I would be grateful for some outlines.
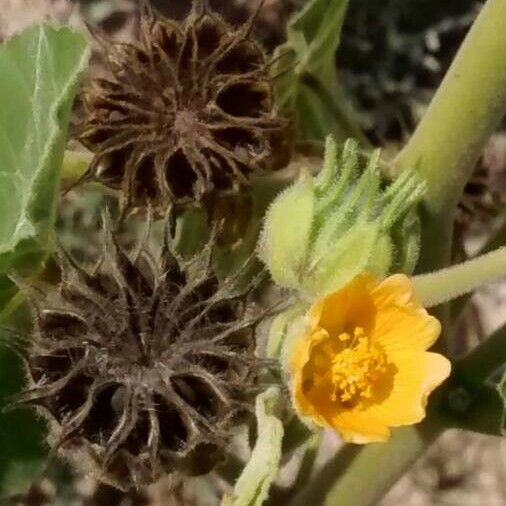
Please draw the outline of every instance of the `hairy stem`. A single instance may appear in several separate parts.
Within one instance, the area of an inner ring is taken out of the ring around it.
[[[487,140],[501,120],[506,109],[506,33],[503,25],[506,18],[506,0],[488,0],[477,19],[422,121],[408,144],[399,155],[395,163],[398,170],[416,168],[425,179],[429,189],[424,202],[424,220],[420,268],[421,272],[430,272],[449,265],[455,210],[475,164]],[[391,441],[385,444],[373,444],[363,448],[345,446],[300,495],[295,504],[316,504],[356,506],[366,506],[376,504],[388,490],[437,437],[442,429],[430,416],[426,422],[417,427],[408,427],[396,430]]]
[[[92,156],[90,153],[86,152],[66,150],[64,156],[62,171],[62,183],[64,188],[72,186],[82,178],[90,166],[92,160]]]
[[[418,276],[413,279],[415,292],[425,307],[431,307],[451,300],[470,292],[483,285],[506,277],[506,246],[458,265],[427,274]]]
[[[425,202],[425,219],[421,263],[421,271],[431,271],[447,264],[450,257],[451,239],[455,210],[476,162],[487,140],[499,124],[506,110],[506,31],[503,26],[506,15],[506,2],[502,0],[488,0],[472,28],[424,117],[410,141],[399,155],[395,163],[399,169],[417,168],[425,178],[429,189]]]
[[[345,445],[317,474],[304,490],[296,497],[291,506],[305,506],[309,504],[331,506],[339,505],[354,506],[374,506],[378,501],[410,466],[436,438],[439,434],[441,429],[431,424],[423,424],[417,427],[406,427],[395,430],[391,440],[387,443],[380,443],[372,444],[362,447],[354,445]]]

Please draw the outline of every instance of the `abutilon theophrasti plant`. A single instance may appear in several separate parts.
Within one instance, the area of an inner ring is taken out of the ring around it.
[[[107,74],[91,80],[83,94],[85,117],[80,127],[78,138],[95,156],[87,175],[121,191],[125,209],[146,205],[148,201],[158,207],[166,208],[168,203],[189,203],[220,194],[235,193],[249,185],[251,175],[264,169],[273,170],[286,164],[288,153],[288,121],[278,115],[274,103],[269,65],[262,50],[252,35],[254,19],[235,29],[207,7],[205,1],[194,1],[190,14],[182,21],[167,20],[147,10],[142,17],[140,35],[136,43],[105,43],[104,52]]]
[[[132,259],[118,243],[117,234],[106,226],[104,256],[91,271],[81,267],[64,254],[60,253],[61,281],[58,286],[29,285],[24,287],[34,314],[35,333],[26,360],[30,385],[20,400],[38,407],[50,421],[50,443],[80,468],[93,472],[101,479],[125,489],[153,482],[163,474],[196,475],[209,472],[221,457],[229,441],[232,428],[245,419],[251,410],[258,370],[263,364],[255,355],[255,331],[260,312],[249,301],[254,284],[238,289],[239,274],[219,282],[210,267],[210,246],[190,261],[178,261],[165,247],[159,256],[150,254],[146,246]]]

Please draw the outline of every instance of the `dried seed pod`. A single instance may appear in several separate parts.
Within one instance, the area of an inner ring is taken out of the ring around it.
[[[92,80],[82,96],[86,114],[78,135],[79,140],[96,155],[88,174],[113,188],[122,189],[124,208],[143,207],[148,202],[153,206],[165,208],[171,203],[184,203],[202,199],[204,195],[234,192],[248,186],[251,174],[266,169],[273,170],[287,163],[287,157],[279,155],[287,150],[288,122],[276,114],[268,66],[261,49],[251,35],[253,20],[235,30],[201,1],[194,2],[191,12],[183,21],[167,20],[148,12],[143,15],[139,39],[135,44],[107,43],[104,49],[109,75]]]
[[[230,438],[230,430],[251,408],[251,400],[259,361],[255,356],[255,328],[259,318],[249,303],[251,290],[236,289],[240,275],[221,283],[209,270],[210,246],[197,258],[181,267],[166,249],[156,261],[144,249],[133,261],[117,243],[115,234],[106,232],[105,256],[91,273],[62,255],[62,280],[58,287],[24,287],[35,313],[35,335],[27,360],[30,385],[20,400],[38,406],[51,422],[50,439],[62,453],[81,468],[95,469],[98,478],[125,489],[152,482],[165,473],[177,472],[186,475],[205,474],[215,465]]]

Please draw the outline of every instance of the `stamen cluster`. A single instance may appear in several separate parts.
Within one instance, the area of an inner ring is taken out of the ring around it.
[[[385,353],[378,344],[372,343],[362,327],[355,327],[353,334],[345,332],[338,336],[339,340],[346,345],[344,349],[332,358],[332,381],[335,387],[334,399],[349,404],[357,404],[362,399],[368,399],[372,397],[372,390],[375,384],[387,370],[387,358]]]

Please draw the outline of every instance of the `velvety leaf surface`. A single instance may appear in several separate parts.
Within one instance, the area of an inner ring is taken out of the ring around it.
[[[26,409],[9,409],[17,394],[24,385],[24,374],[21,359],[13,350],[19,346],[21,338],[29,332],[30,326],[30,319],[26,306],[21,306],[6,320],[0,318],[0,450],[1,454],[0,463],[0,505],[6,496],[24,491],[29,485],[32,480],[37,478],[45,462],[47,451],[43,443],[44,437],[43,425],[32,410]]]
[[[283,426],[278,417],[280,395],[279,388],[272,387],[257,397],[256,410],[258,437],[250,459],[245,467],[234,488],[233,496],[226,496],[221,506],[261,506],[268,495],[270,486],[277,474],[280,465],[282,440],[284,431]]]
[[[52,246],[55,211],[63,154],[66,142],[69,117],[79,78],[86,65],[88,52],[84,37],[66,27],[36,26],[9,40],[0,47],[0,410],[0,502],[7,495],[25,490],[31,481],[38,476],[45,460],[42,426],[32,411],[26,410],[4,411],[25,383],[20,358],[13,350],[22,346],[22,335],[29,327],[30,317],[21,300],[14,299],[17,289],[7,274],[32,275],[38,271]]]
[[[278,48],[275,55],[274,75],[276,82],[276,96],[278,104],[282,109],[295,112],[302,138],[323,141],[328,134],[333,134],[337,140],[342,141],[349,137],[356,137],[367,144],[338,79],[335,62],[335,54],[340,42],[341,32],[349,0],[311,0],[288,22],[287,33],[287,42]]]
[[[9,40],[0,49],[0,274],[15,269],[23,274],[35,273],[51,245],[55,212],[55,204],[66,137],[69,115],[79,78],[87,60],[87,47],[83,36],[67,28],[58,28],[47,26],[36,26]]]

